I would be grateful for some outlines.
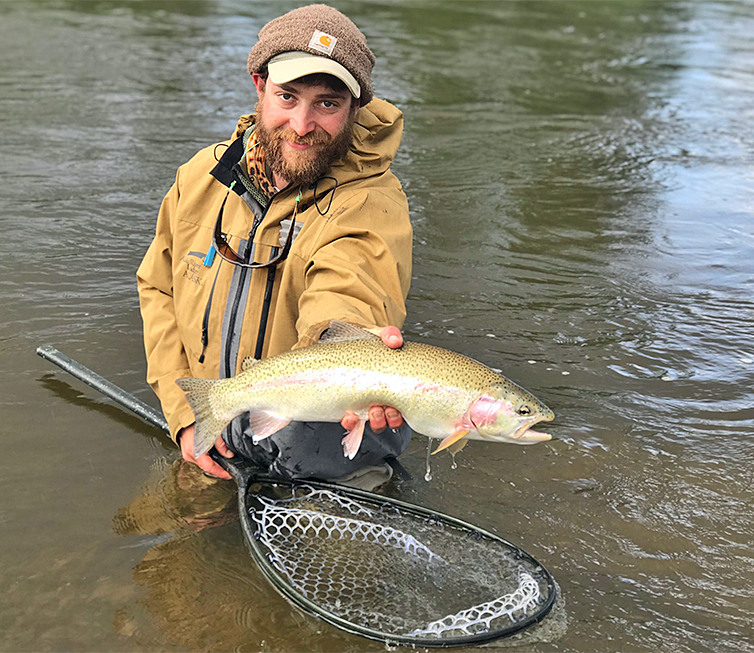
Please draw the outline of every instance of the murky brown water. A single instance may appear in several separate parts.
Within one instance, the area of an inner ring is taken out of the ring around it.
[[[407,336],[464,352],[506,372],[555,408],[557,441],[529,448],[479,443],[467,446],[453,471],[448,458],[434,462],[432,483],[423,482],[423,437],[402,458],[416,480],[391,486],[391,494],[456,515],[502,534],[542,559],[560,583],[566,604],[524,643],[500,642],[492,650],[700,652],[754,651],[754,468],[754,6],[746,2],[417,2],[335,2],[366,31],[377,56],[376,91],[406,112],[406,135],[395,169],[407,187],[416,231],[415,276],[406,328]],[[36,345],[50,343],[147,401],[134,273],[153,231],[157,208],[179,165],[203,145],[225,137],[255,97],[243,63],[259,27],[294,4],[224,0],[112,2],[6,0],[0,4],[0,219],[3,235],[0,275],[0,401],[2,408],[0,478],[0,649],[30,651],[378,651],[384,648],[300,615],[269,587],[244,550],[231,487],[214,485],[181,463],[165,437],[34,356]]]

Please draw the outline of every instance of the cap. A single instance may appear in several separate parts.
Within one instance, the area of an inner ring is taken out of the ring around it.
[[[270,80],[276,84],[284,84],[304,76],[317,73],[325,73],[335,76],[343,82],[353,96],[358,99],[361,95],[361,88],[358,82],[348,70],[335,60],[305,52],[288,52],[277,55],[268,61],[267,66]]]
[[[277,81],[287,76],[289,81],[305,75],[320,72],[334,75],[343,81],[362,106],[368,103],[374,95],[370,77],[375,61],[374,55],[368,46],[364,35],[351,20],[334,8],[321,4],[305,6],[291,11],[267,23],[259,32],[259,39],[249,54],[247,67],[250,74],[258,73],[266,67],[274,83],[286,83]],[[355,85],[346,78],[348,74],[355,81]],[[286,58],[276,59],[280,54]],[[310,56],[301,57],[302,53]],[[358,94],[353,92],[358,87]]]

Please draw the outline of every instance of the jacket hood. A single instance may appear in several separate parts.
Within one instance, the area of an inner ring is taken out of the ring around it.
[[[389,102],[375,98],[366,105],[358,110],[354,126],[353,140],[346,157],[332,166],[329,174],[334,176],[340,184],[357,177],[361,178],[381,174],[387,171],[391,165],[401,141],[403,128],[403,113]],[[255,121],[255,114],[245,114],[239,118],[233,138],[239,138]]]

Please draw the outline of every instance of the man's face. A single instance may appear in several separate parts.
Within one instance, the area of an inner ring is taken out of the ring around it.
[[[274,174],[276,185],[281,188],[288,184],[295,185],[307,185],[324,175],[333,163],[345,156],[352,141],[352,132],[356,111],[352,106],[352,97],[348,91],[335,91],[324,85],[309,85],[295,81],[280,86],[255,74],[254,80],[259,96],[257,107],[257,132],[268,163]]]

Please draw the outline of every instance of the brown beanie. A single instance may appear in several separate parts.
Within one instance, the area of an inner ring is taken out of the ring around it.
[[[375,62],[374,55],[367,45],[366,38],[351,20],[334,8],[321,4],[302,7],[291,11],[269,22],[259,31],[259,40],[249,54],[247,67],[250,74],[260,72],[272,57],[285,52],[298,51],[331,58],[347,69],[361,86],[360,105],[365,105],[373,98],[373,90],[370,75]],[[310,46],[316,31],[334,38],[334,45],[329,53]]]

